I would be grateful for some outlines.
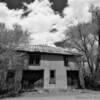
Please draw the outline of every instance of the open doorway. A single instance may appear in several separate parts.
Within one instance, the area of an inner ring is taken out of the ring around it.
[[[68,70],[67,73],[67,84],[68,88],[72,88],[77,89],[80,87],[79,80],[79,71],[73,70]]]
[[[42,70],[25,70],[23,71],[22,80],[22,88],[25,89],[30,89],[43,88],[44,80],[44,71]]]

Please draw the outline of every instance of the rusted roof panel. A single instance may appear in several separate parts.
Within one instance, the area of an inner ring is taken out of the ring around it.
[[[76,53],[69,50],[64,49],[59,47],[55,47],[44,45],[21,45],[17,47],[17,50],[29,52],[36,52],[47,53],[56,54],[69,55],[81,55],[78,53]]]

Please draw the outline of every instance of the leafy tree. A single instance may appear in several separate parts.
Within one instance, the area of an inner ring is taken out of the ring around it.
[[[4,24],[0,24],[0,90],[4,89],[6,87],[7,89],[7,86],[6,86],[8,83],[7,81],[7,84],[5,84],[6,82],[7,71],[10,70],[15,70],[15,89],[17,86],[16,92],[18,89],[18,84],[20,88],[20,83],[19,85],[20,80],[19,75],[21,76],[21,68],[24,67],[24,61],[25,55],[24,53],[20,53],[16,51],[16,47],[20,44],[21,44],[25,43],[24,44],[28,42],[28,36],[27,32],[22,31],[21,27],[17,25],[15,25],[13,30],[10,30],[6,29]],[[13,84],[8,85],[9,88],[11,86],[9,85],[13,86],[14,83],[11,83]]]

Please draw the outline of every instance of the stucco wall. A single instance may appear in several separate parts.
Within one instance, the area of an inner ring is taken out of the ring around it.
[[[64,65],[63,56],[61,55],[48,55],[44,54],[40,56],[42,57],[41,58],[40,65],[34,66],[30,65],[32,66],[28,66],[28,69],[31,70],[35,70],[44,69],[44,88],[47,89],[53,88],[60,89],[66,89],[67,87],[67,82],[66,71],[66,67]],[[56,70],[56,84],[55,85],[51,85],[49,84],[50,76],[50,70]]]
[[[77,68],[75,67],[79,68],[78,67],[74,58],[70,57],[69,60],[69,66],[64,66],[64,62],[63,57],[62,55],[55,55],[51,54],[53,55],[49,54],[51,55],[47,54],[42,54],[41,56],[40,65],[34,66],[33,65],[29,66],[28,67],[29,70],[38,70],[43,69],[44,71],[44,89],[55,89],[53,88],[60,89],[67,89],[67,72],[66,74],[67,70],[71,70],[71,69],[73,70]],[[50,70],[56,70],[56,84],[54,85],[49,84],[50,76]]]
[[[58,55],[60,56],[54,55],[48,55],[48,58],[47,55],[43,55],[41,59],[42,59],[41,62],[41,67],[44,67],[45,68],[44,77],[44,87],[45,89],[49,88],[50,90],[50,88],[63,89],[67,89],[67,82],[66,71],[66,67],[64,65],[63,56]],[[49,84],[50,76],[50,70],[56,70],[56,84],[54,85]]]

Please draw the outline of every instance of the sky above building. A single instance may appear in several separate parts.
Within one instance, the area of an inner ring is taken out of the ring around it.
[[[91,21],[91,14],[89,11],[91,3],[92,4],[99,7],[100,5],[100,0],[68,0],[68,4],[66,1],[67,0],[34,0],[34,2],[30,2],[33,0],[29,0],[29,2],[28,3],[24,3],[22,7],[18,7],[20,9],[11,9],[13,8],[17,8],[17,7],[17,6],[22,5],[20,1],[26,1],[24,0],[3,0],[7,3],[0,3],[0,21],[1,23],[5,23],[7,29],[13,29],[13,25],[16,24],[20,25],[24,31],[27,30],[30,34],[30,43],[33,44],[43,44],[54,45],[55,42],[62,41],[66,38],[68,38],[69,37],[65,37],[69,29],[68,27],[75,25],[76,25],[79,23],[86,23],[90,21]],[[23,10],[22,8],[27,8]],[[26,15],[28,16],[23,16]]]
[[[1,0],[2,2],[6,2],[7,3],[7,7],[10,9],[14,9],[21,8],[19,9],[23,8],[23,2],[25,2],[29,4],[30,3],[34,2],[36,0]],[[52,4],[52,6],[53,10],[57,11],[61,13],[66,6],[67,4],[67,0],[49,0]],[[40,1],[41,1],[42,0],[40,0]]]

